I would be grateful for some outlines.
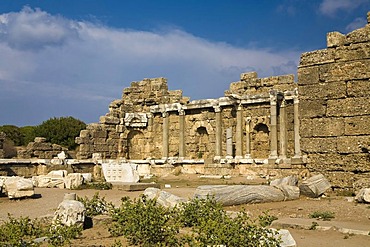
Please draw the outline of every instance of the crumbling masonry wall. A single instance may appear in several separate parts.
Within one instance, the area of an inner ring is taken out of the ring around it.
[[[341,188],[352,187],[353,182],[362,177],[368,177],[370,173],[370,157],[368,149],[370,142],[370,24],[346,35],[336,32],[327,33],[327,48],[302,54],[298,71],[298,77],[300,108],[301,126],[300,131],[302,152],[308,156],[308,162],[307,166],[310,170],[325,173],[333,185]],[[370,11],[367,18],[370,23]]]

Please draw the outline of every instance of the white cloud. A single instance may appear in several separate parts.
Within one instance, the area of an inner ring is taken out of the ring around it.
[[[153,77],[167,77],[170,89],[183,89],[185,96],[189,96],[193,99],[221,97],[231,82],[238,80],[240,73],[253,70],[257,71],[261,77],[279,74],[295,73],[300,53],[296,51],[288,51],[274,52],[268,49],[249,49],[234,47],[224,43],[217,43],[196,37],[183,31],[171,30],[161,33],[109,28],[98,24],[69,20],[59,16],[55,16],[43,11],[26,8],[19,12],[0,15],[0,87],[0,112],[18,112],[19,118],[2,118],[2,121],[12,121],[16,124],[30,123],[37,124],[37,119],[41,121],[59,114],[73,115],[87,122],[98,121],[99,116],[105,114],[110,101],[121,96],[121,91],[133,81]],[[8,105],[6,109],[1,109],[4,104]],[[35,110],[31,107],[35,103]]]
[[[363,27],[367,24],[367,20],[364,18],[357,18],[354,20],[345,27],[346,31],[350,32],[356,29]]]
[[[366,3],[368,3],[368,0],[323,0],[319,7],[319,11],[324,15],[330,16],[334,16],[338,11],[350,11]]]

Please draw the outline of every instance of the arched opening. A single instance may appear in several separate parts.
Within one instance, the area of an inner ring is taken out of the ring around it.
[[[253,158],[256,158],[265,159],[269,157],[270,148],[269,147],[269,130],[267,125],[262,123],[259,123],[254,127],[252,135],[252,139],[251,154]]]
[[[198,159],[205,159],[208,157],[209,153],[209,148],[208,150],[209,142],[209,136],[206,127],[200,126],[202,127],[198,127],[196,131],[196,140],[197,146],[196,155]]]
[[[145,140],[144,136],[142,132],[137,130],[133,130],[131,131],[130,131],[127,137],[127,158],[130,159],[136,160],[140,160],[145,158],[144,156]]]

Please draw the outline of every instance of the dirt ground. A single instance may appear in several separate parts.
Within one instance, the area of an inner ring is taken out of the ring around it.
[[[337,195],[333,192],[319,199],[314,199],[302,197],[299,200],[291,201],[244,205],[226,207],[225,210],[238,211],[243,208],[253,216],[257,216],[266,211],[279,218],[309,218],[309,214],[318,211],[331,211],[335,213],[335,221],[339,221],[353,228],[357,226],[366,227],[370,230],[370,208],[369,204],[358,204],[354,202],[350,202],[347,197]],[[6,220],[9,214],[15,217],[26,216],[33,218],[53,215],[58,205],[63,199],[64,193],[69,193],[72,191],[62,189],[52,188],[35,188],[36,197],[19,200],[10,200],[6,197],[0,197],[0,220]],[[339,247],[370,246],[370,236],[348,234],[344,234],[334,230],[323,231],[315,230],[288,229],[291,233],[299,246],[303,247],[308,246],[332,246]],[[156,179],[156,182],[162,184],[162,189],[166,183],[172,186],[164,190],[185,198],[191,198],[197,186],[209,184],[241,184],[252,183],[251,181],[247,182],[244,177],[237,177],[229,179],[201,178],[194,176],[185,175],[175,176],[171,175],[160,179]],[[110,237],[106,225],[100,221],[96,221],[93,228],[89,229],[83,231],[83,235],[78,239],[73,241],[72,246],[109,246],[113,244],[115,239]],[[130,192],[119,190],[115,188],[111,190],[103,190],[99,191],[99,195],[119,206],[120,200],[123,196],[128,196],[132,198],[138,197],[143,191]],[[96,192],[96,190],[87,189],[74,191],[79,197],[92,197]],[[252,181],[259,184],[265,181]],[[122,243],[126,242],[121,237]]]

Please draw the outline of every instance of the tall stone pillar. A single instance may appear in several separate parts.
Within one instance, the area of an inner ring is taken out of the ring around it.
[[[301,156],[300,139],[299,128],[300,130],[299,112],[299,102],[298,95],[296,95],[293,102],[294,104],[294,158],[300,158]],[[298,94],[297,90],[296,93],[297,94]]]
[[[237,109],[237,115],[236,134],[236,151],[235,158],[238,159],[242,159],[243,157],[243,116],[242,107],[240,104]]]
[[[162,159],[167,159],[169,155],[169,116],[168,112],[162,112],[163,122],[163,130],[162,147]]]
[[[286,123],[287,119],[286,106],[286,101],[287,100],[283,99],[280,106],[280,153],[279,158],[284,159],[286,159],[287,151],[287,130]]]
[[[216,128],[215,147],[215,155],[214,160],[216,160],[216,161],[221,159],[222,151],[222,126],[221,111],[221,107],[219,106],[214,106],[216,123]]]
[[[180,111],[179,109],[179,157],[180,159],[184,159],[185,155],[185,112],[182,108]]]
[[[278,149],[277,138],[277,98],[276,91],[270,91],[270,122],[271,120],[270,127],[270,157],[269,155],[270,162],[268,163],[275,163],[274,159],[278,158],[277,147]]]
[[[251,159],[251,125],[250,127],[251,123],[251,117],[248,117],[244,120],[246,120],[246,147],[245,158],[247,159]]]
[[[233,148],[232,131],[232,127],[226,129],[226,159],[232,159],[233,157]]]

